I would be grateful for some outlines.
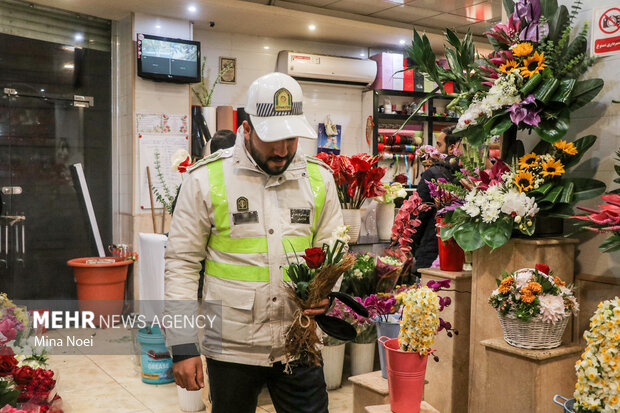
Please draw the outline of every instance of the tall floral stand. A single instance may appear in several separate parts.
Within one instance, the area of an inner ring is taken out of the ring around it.
[[[446,320],[450,320],[454,329],[458,330],[458,335],[449,338],[443,331],[437,335],[434,346],[440,359],[438,363],[431,360],[427,365],[426,376],[428,383],[425,387],[424,399],[441,412],[462,413],[467,413],[469,369],[470,322],[472,271],[457,272],[443,271],[437,268],[419,269],[422,277],[422,285],[426,285],[429,280],[437,281],[447,279],[451,281],[450,291],[442,291],[441,296],[451,298],[451,304],[442,311],[441,317]]]
[[[487,302],[492,291],[497,288],[496,278],[500,277],[503,271],[511,272],[521,268],[533,268],[538,263],[544,263],[553,268],[555,274],[568,283],[574,282],[574,265],[575,245],[578,241],[574,239],[564,238],[525,239],[513,238],[508,243],[492,252],[487,246],[473,252],[472,272],[469,374],[469,411],[483,413],[488,412],[531,411],[522,406],[531,406],[531,400],[537,396],[525,388],[526,384],[517,373],[502,365],[490,365],[489,352],[483,341],[491,339],[497,339],[503,342],[503,332],[495,310]],[[518,398],[512,398],[511,410],[497,410],[495,405],[491,404],[496,392],[484,390],[496,385],[498,374],[505,375],[507,380],[512,378],[512,385],[521,391]],[[572,324],[568,325],[563,337],[563,343],[570,343],[572,335]],[[559,349],[545,350],[537,350],[541,352],[563,351]],[[573,373],[571,380],[573,389],[576,377]],[[568,394],[572,389],[567,389],[558,394]],[[538,363],[535,358],[530,358],[531,363]]]

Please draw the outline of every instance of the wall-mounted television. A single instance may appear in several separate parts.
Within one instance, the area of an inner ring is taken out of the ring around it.
[[[143,78],[162,81],[178,83],[194,83],[199,82],[201,78],[200,67],[200,42],[180,39],[169,38],[144,34],[137,34],[137,53],[138,75]]]

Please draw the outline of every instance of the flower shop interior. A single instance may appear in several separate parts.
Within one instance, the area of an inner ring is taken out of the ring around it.
[[[0,0],[0,408],[0,412],[150,412],[211,411],[210,385],[203,353],[204,387],[190,391],[175,384],[172,355],[159,322],[167,309],[165,255],[178,190],[204,156],[209,167],[228,152],[247,118],[248,90],[257,78],[278,71],[294,78],[303,92],[303,114],[319,139],[299,139],[298,153],[318,164],[332,171],[343,220],[328,243],[294,253],[284,270],[298,310],[286,337],[288,361],[306,358],[322,369],[330,406],[308,411],[301,400],[292,411],[277,407],[265,386],[257,397],[256,412],[449,413],[620,413],[620,90],[617,67],[620,61],[620,10],[617,0],[88,0]],[[229,287],[220,307],[256,318],[258,301]],[[304,316],[319,282],[329,275],[330,305],[326,315]],[[290,209],[290,222],[310,223],[317,216],[305,209]],[[250,193],[237,199],[234,218],[247,217]],[[314,340],[300,351],[299,330]],[[93,324],[86,313],[113,317]],[[234,403],[217,411],[243,412]]]

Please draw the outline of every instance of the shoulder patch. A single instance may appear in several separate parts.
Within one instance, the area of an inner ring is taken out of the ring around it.
[[[228,149],[221,149],[197,161],[186,170],[190,173],[195,170],[203,166],[215,161],[219,159],[227,158],[232,156],[232,148]]]
[[[306,155],[306,160],[315,164],[317,164],[325,168],[332,173],[333,173],[332,169],[324,162],[318,158],[314,157],[315,156]]]

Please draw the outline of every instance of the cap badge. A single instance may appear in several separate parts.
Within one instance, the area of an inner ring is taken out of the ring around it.
[[[286,89],[286,88],[282,88],[275,92],[274,97],[274,112],[291,112],[293,104],[291,92]]]

